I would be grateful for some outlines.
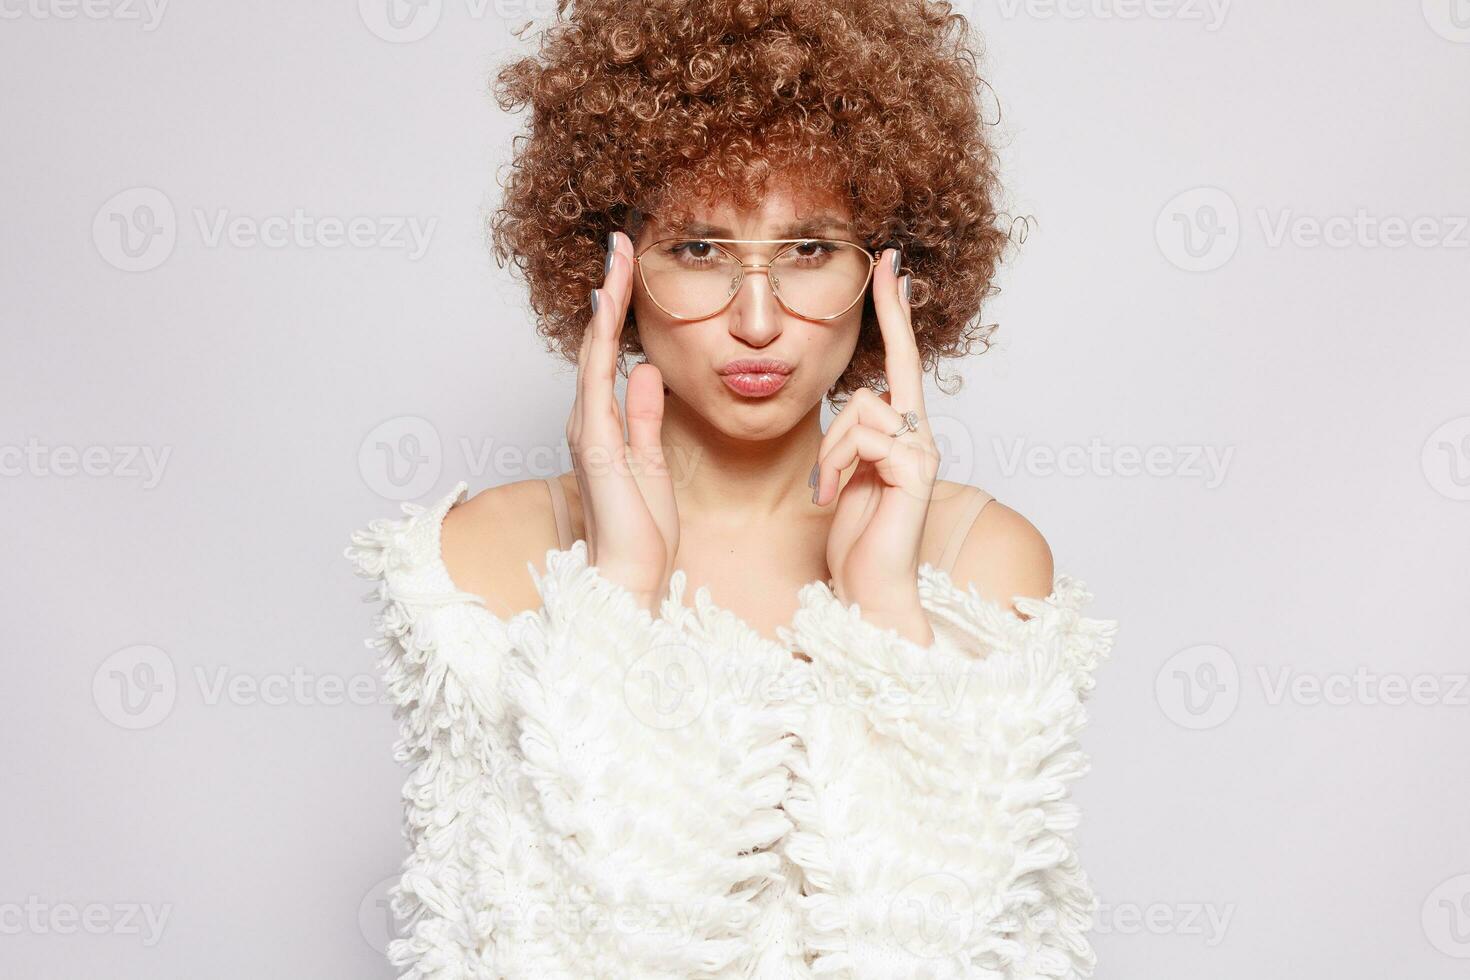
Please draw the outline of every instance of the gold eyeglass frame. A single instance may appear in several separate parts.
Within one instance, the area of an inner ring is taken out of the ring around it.
[[[772,292],[782,308],[792,315],[802,319],[818,321],[829,321],[844,315],[865,297],[879,258],[862,244],[839,238],[813,237],[793,239],[755,240],[714,238],[692,236],[669,236],[651,243],[636,253],[633,261],[638,270],[639,278],[650,301],[668,316],[689,322],[711,318],[724,311],[738,294],[745,280],[747,269],[766,269],[769,275],[772,264],[788,251],[799,245],[816,242],[835,242],[854,246],[869,256],[870,261],[864,283],[853,300],[842,311],[825,317],[811,317],[790,308],[779,292],[779,280],[772,280]],[[657,246],[672,241],[709,243],[719,246],[725,244],[783,244],[787,246],[779,250],[766,263],[746,263],[727,248],[719,248],[738,264],[739,276],[725,301],[718,309],[698,317],[683,316],[669,310],[656,300],[646,280],[641,262],[642,256]]]

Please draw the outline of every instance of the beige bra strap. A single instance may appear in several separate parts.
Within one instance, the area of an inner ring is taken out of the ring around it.
[[[550,493],[555,518],[558,540],[558,548],[562,550],[569,549],[571,542],[571,534],[568,505],[564,490],[557,476],[542,478],[547,485]]]
[[[986,492],[978,488],[973,488],[974,492],[954,525],[943,553],[938,567],[947,572],[951,571],[972,526],[985,506],[994,498]]]

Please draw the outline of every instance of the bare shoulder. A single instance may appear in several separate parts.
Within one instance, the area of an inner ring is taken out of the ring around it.
[[[947,482],[944,510],[948,511],[948,519],[941,515],[939,522],[946,535],[957,533],[964,535],[950,572],[952,581],[962,589],[972,585],[984,597],[1012,609],[1015,597],[1043,598],[1051,594],[1054,582],[1054,561],[1050,547],[1044,536],[1024,515],[997,499],[989,500],[965,532],[954,526],[964,502],[971,498],[964,485]]]
[[[459,589],[482,597],[490,611],[504,619],[542,603],[528,571],[527,562],[543,570],[547,550],[558,546],[554,513],[545,481],[533,478],[487,488],[452,508],[445,517],[441,536],[443,560],[451,578]]]

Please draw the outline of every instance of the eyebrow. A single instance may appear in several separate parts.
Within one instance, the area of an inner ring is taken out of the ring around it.
[[[775,230],[774,238],[798,238],[819,237],[824,233],[833,231],[850,232],[850,223],[830,213],[821,213],[803,220],[791,222]],[[729,228],[702,221],[690,221],[668,231],[670,237],[689,237],[730,238],[735,236]]]

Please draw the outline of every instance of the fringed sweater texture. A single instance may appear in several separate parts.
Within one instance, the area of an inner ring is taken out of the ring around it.
[[[387,951],[404,980],[666,980],[828,978],[832,980],[1086,978],[1096,965],[1088,934],[1097,902],[1075,848],[1079,813],[1068,792],[1089,764],[1078,742],[1096,667],[1111,651],[1117,623],[1083,615],[1092,598],[1081,582],[1059,574],[1050,597],[1016,599],[1019,616],[926,563],[919,569],[918,592],[936,638],[927,648],[871,623],[819,581],[800,588],[798,612],[773,642],[698,589],[688,605],[684,570],[675,570],[656,617],[587,562],[586,541],[547,551],[544,573],[527,564],[544,604],[504,620],[452,582],[441,556],[440,531],[445,515],[467,492],[463,482],[432,507],[404,504],[405,517],[374,521],[354,534],[347,555],[374,587],[379,666],[400,727],[394,755],[409,773],[402,792],[406,856],[390,902],[403,927]]]

